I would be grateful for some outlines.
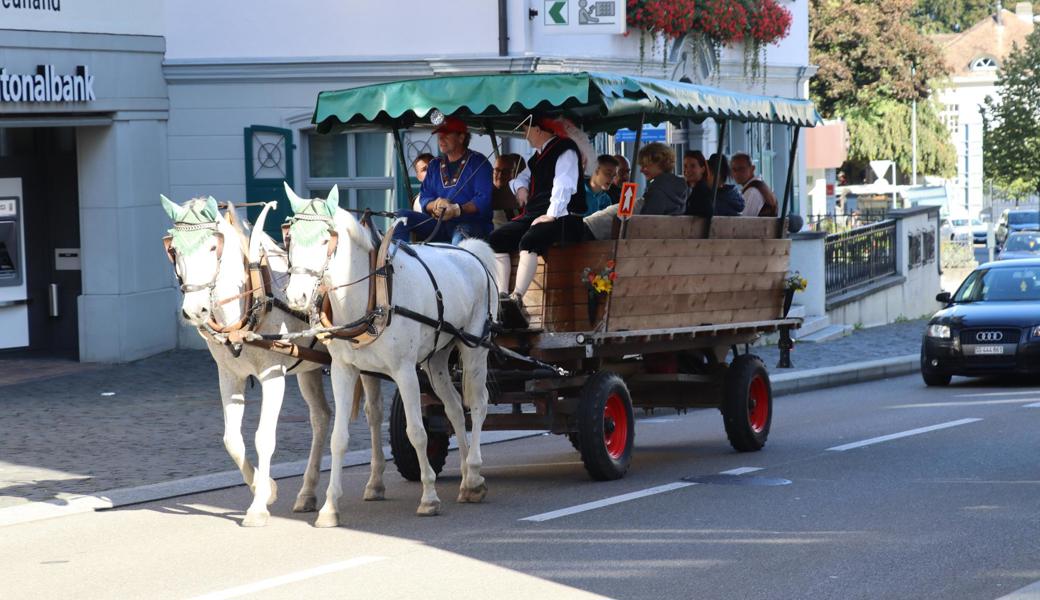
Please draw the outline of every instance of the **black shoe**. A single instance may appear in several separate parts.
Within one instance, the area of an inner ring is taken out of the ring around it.
[[[518,295],[501,295],[500,300],[499,320],[505,329],[528,329],[530,324],[530,317],[523,303],[522,298]]]

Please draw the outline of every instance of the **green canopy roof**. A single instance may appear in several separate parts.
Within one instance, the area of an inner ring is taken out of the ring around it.
[[[576,73],[537,73],[455,76],[401,81],[320,93],[312,121],[321,133],[375,126],[408,128],[416,124],[429,123],[429,114],[435,109],[446,115],[459,117],[473,125],[494,127],[499,130],[511,130],[532,110],[566,115],[591,133],[638,126],[642,118],[646,123],[677,122],[687,119],[699,122],[707,118],[813,126],[820,120],[811,101],[736,93],[711,87],[666,80],[601,73],[580,72]]]

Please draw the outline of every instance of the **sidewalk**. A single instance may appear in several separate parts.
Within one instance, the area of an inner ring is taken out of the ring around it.
[[[0,448],[0,509],[36,502],[65,503],[76,496],[225,472],[235,468],[222,445],[223,426],[215,366],[206,351],[175,351],[125,365],[81,365],[73,362],[0,360]],[[796,378],[810,370],[917,353],[925,321],[911,321],[857,332],[846,338],[820,344],[797,344],[791,355],[795,368],[787,373],[775,368],[780,353],[774,346],[751,349],[762,357],[774,378]],[[311,433],[305,405],[293,378],[286,387],[274,463],[306,460]],[[253,435],[259,416],[259,387],[248,389],[244,433],[250,457],[254,462]],[[350,425],[350,450],[369,449],[369,429],[363,418]],[[384,415],[388,417],[393,388],[384,384]],[[331,388],[326,380],[327,395],[331,404]],[[389,443],[384,422],[383,444]]]

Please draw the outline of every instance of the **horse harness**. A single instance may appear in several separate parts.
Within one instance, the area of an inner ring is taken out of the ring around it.
[[[185,284],[179,271],[176,267],[176,250],[172,244],[172,235],[163,236],[164,249],[170,262],[175,265],[175,273],[182,294],[209,290],[211,306],[217,307],[239,299],[243,300],[243,317],[233,324],[221,325],[211,316],[210,320],[196,329],[204,339],[226,346],[234,358],[240,357],[243,343],[298,359],[287,369],[288,373],[296,368],[305,360],[326,365],[331,364],[331,357],[326,353],[313,349],[316,339],[307,347],[280,340],[256,339],[253,334],[274,307],[304,322],[308,321],[307,315],[292,309],[272,293],[272,276],[266,255],[257,263],[249,262],[248,251],[243,252],[249,287],[242,293],[223,299],[216,299],[215,290],[224,244],[224,235],[217,230],[217,221],[201,223],[174,223],[174,229],[181,231],[196,231],[211,229],[217,242],[216,250],[218,266],[211,281],[206,284]]]
[[[317,336],[327,343],[330,338],[348,341],[357,349],[374,342],[390,324],[395,314],[434,328],[435,332],[433,350],[419,362],[426,362],[440,347],[440,337],[443,332],[471,347],[489,346],[492,319],[491,310],[491,275],[484,266],[487,277],[488,293],[487,318],[480,336],[469,333],[444,320],[444,305],[443,294],[433,272],[410,244],[392,238],[398,222],[394,222],[382,237],[372,222],[371,213],[366,211],[360,221],[372,238],[372,248],[369,252],[370,274],[355,281],[331,288],[321,284],[338,245],[338,237],[330,217],[297,212],[293,219],[324,221],[328,226],[330,238],[324,263],[320,271],[295,266],[290,268],[290,273],[306,274],[315,278],[318,294],[314,297],[319,329]],[[418,261],[426,272],[433,288],[437,306],[437,317],[433,318],[393,303],[392,296],[394,268],[392,263],[398,249]],[[333,324],[330,294],[335,289],[351,286],[370,279],[366,314],[361,318],[348,324],[337,326]],[[483,268],[483,263],[472,252],[456,246],[441,244],[428,245],[469,253]],[[287,249],[290,242],[289,231],[292,219],[283,226],[283,236]]]

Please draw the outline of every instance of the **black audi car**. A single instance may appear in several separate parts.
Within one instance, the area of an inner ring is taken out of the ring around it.
[[[1020,259],[985,263],[970,274],[952,296],[947,291],[938,295],[936,300],[946,303],[946,307],[935,314],[929,322],[923,339],[921,355],[921,370],[924,381],[930,386],[948,386],[952,375],[983,376],[1001,374],[1040,374],[1040,259]]]

